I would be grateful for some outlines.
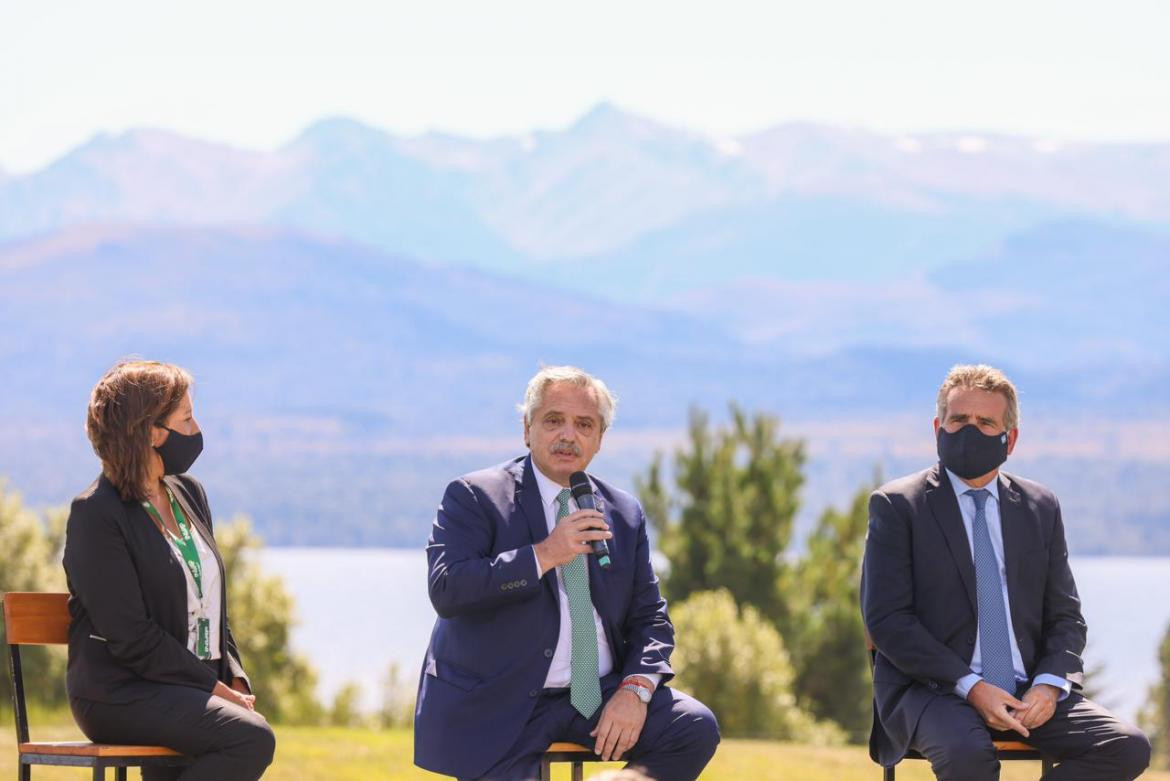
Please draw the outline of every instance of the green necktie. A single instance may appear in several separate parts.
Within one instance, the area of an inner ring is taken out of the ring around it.
[[[584,556],[578,554],[571,562],[558,568],[566,588],[570,608],[571,630],[571,662],[570,701],[574,708],[588,720],[602,704],[599,680],[598,644]],[[558,503],[557,522],[570,514],[569,501],[571,494],[568,489],[563,489],[556,497]]]

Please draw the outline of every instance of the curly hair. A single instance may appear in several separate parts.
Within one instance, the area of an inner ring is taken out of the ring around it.
[[[147,496],[151,448],[151,428],[156,425],[162,425],[181,403],[193,383],[191,374],[179,366],[154,361],[124,360],[112,367],[96,384],[91,394],[87,412],[86,431],[94,451],[101,461],[103,473],[115,486],[124,501],[144,501]]]

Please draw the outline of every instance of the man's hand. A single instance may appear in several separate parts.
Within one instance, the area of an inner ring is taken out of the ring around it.
[[[636,694],[618,689],[604,707],[598,725],[589,735],[595,737],[595,753],[604,761],[616,760],[633,747],[638,739],[646,719],[648,706],[642,703]]]
[[[232,681],[231,686],[232,689],[240,693],[250,695],[252,694],[247,684],[243,678],[239,677],[235,677]]]
[[[612,536],[602,514],[595,510],[580,510],[569,515],[557,523],[550,535],[540,542],[535,544],[534,548],[542,575],[550,569],[569,563],[578,555],[589,552],[591,541],[610,539]]]
[[[986,724],[994,729],[1004,731],[1014,731],[1027,738],[1030,730],[1020,721],[1027,718],[1031,705],[1016,698],[1000,688],[981,680],[972,687],[968,694],[968,702],[974,707]]]
[[[1061,691],[1056,687],[1046,684],[1036,684],[1025,693],[1022,699],[1028,706],[1028,711],[1018,718],[1027,729],[1034,729],[1046,723],[1054,714]]]

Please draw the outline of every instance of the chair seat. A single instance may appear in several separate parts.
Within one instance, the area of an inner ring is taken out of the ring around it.
[[[98,744],[87,742],[29,742],[19,744],[19,754],[30,754],[89,757],[161,757],[182,756],[179,752],[160,746]]]
[[[546,749],[546,753],[582,753],[593,754],[592,750],[583,745],[570,742],[554,742]]]
[[[1039,750],[1025,743],[1017,741],[993,741],[994,747],[1000,751],[1014,751],[1035,752]]]

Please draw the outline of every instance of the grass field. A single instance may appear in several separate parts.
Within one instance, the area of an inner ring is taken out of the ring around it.
[[[412,740],[410,731],[339,728],[277,727],[278,743],[276,761],[265,776],[266,781],[403,781],[443,778],[411,766]],[[881,778],[879,767],[871,763],[865,750],[859,747],[821,748],[766,741],[725,740],[702,778],[706,781],[876,781]],[[15,743],[10,714],[4,712],[9,724],[0,734],[0,778],[15,777]],[[52,718],[52,724],[33,731],[34,740],[61,740],[82,739],[65,715]],[[1039,763],[1013,762],[1004,764],[1003,781],[1035,781],[1039,775]],[[33,780],[56,781],[87,778],[87,771],[77,769],[35,768]],[[898,778],[908,781],[929,781],[933,778],[925,762],[905,762],[899,769]],[[1150,781],[1170,781],[1170,773],[1150,772],[1142,777]],[[568,781],[567,767],[559,767],[553,779]],[[620,765],[592,765],[597,770]]]

